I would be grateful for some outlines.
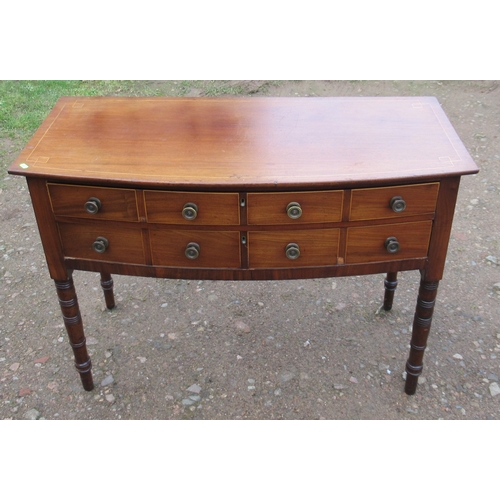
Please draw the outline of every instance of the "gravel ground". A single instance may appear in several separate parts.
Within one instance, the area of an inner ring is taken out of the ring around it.
[[[308,96],[436,95],[481,172],[462,179],[444,279],[441,284],[418,391],[413,397],[405,395],[403,376],[419,279],[418,271],[401,273],[392,312],[378,313],[383,297],[383,275],[361,277],[273,282],[237,282],[160,280],[114,275],[117,309],[106,311],[97,274],[76,272],[74,276],[97,387],[91,392],[85,392],[75,371],[54,288],[48,273],[24,178],[3,178],[0,202],[0,419],[71,420],[276,420],[496,420],[500,417],[500,247],[500,152],[498,146],[500,118],[500,83],[491,81],[439,82],[355,82],[311,81],[272,83],[247,81],[249,95]],[[155,87],[162,94],[169,82],[138,82],[138,86]],[[19,151],[5,140],[0,145],[13,161]],[[200,90],[192,88],[189,95],[200,95]]]

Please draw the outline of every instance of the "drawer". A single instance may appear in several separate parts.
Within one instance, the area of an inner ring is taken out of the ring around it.
[[[240,224],[239,207],[239,193],[210,193],[188,192],[144,191],[147,221],[153,223],[207,225],[236,225]]]
[[[236,231],[221,231],[169,230],[150,230],[150,240],[153,265],[179,267],[214,268],[241,268],[240,245],[240,233]],[[187,257],[186,252],[192,257]]]
[[[251,193],[247,194],[248,214],[248,223],[252,225],[313,223],[332,222],[337,222],[341,220],[342,214],[343,191],[320,191],[316,192],[296,192],[274,193]],[[297,209],[290,205],[292,203],[298,204]]]
[[[350,213],[349,220],[368,220],[409,216],[433,213],[435,210],[439,187],[439,183],[419,184],[421,185],[399,186],[379,188],[356,189],[352,190]],[[393,203],[393,208],[391,208],[391,200],[395,200]]]
[[[272,231],[252,231],[248,233],[249,262],[250,268],[282,268],[333,265],[337,264],[340,229],[321,229],[316,230]],[[296,248],[289,245],[296,244]],[[299,253],[297,258],[297,247]],[[287,248],[289,256],[287,258]]]
[[[412,223],[379,225],[375,226],[348,228],[347,235],[346,264],[397,260],[426,257],[432,228],[432,220]],[[388,248],[385,247],[387,238],[395,238],[397,242]],[[389,249],[396,250],[392,254]]]
[[[119,228],[97,223],[85,224],[59,223],[58,226],[64,254],[67,257],[116,262],[122,263],[145,264],[145,260],[144,253],[141,230],[137,228]],[[108,242],[107,246],[101,242],[100,238],[104,238]],[[97,251],[94,246],[99,250],[103,252]]]
[[[79,186],[48,183],[48,189],[52,206],[53,213],[56,215],[106,220],[137,221],[138,217],[136,194],[135,190],[131,189],[107,188],[87,186]]]

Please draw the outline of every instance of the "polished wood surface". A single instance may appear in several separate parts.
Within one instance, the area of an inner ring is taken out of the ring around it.
[[[215,188],[253,190],[325,187],[329,189],[341,183],[344,187],[377,182],[395,183],[403,179],[412,182],[439,176],[455,176],[476,172],[476,166],[434,97],[286,98],[128,98],[124,97],[106,98],[62,97],[11,168],[9,172],[27,176],[55,177],[81,183],[91,180],[107,185],[115,183],[122,184],[183,187],[211,190]]]
[[[178,225],[180,224],[205,225],[238,225],[240,222],[240,205],[238,193],[211,193],[187,192],[144,191],[145,206],[147,221],[154,223],[162,223]],[[184,206],[190,203],[194,203],[198,209],[196,218],[190,221],[185,218],[182,214]]]
[[[423,356],[427,345],[427,341],[430,331],[439,281],[427,281],[422,279],[420,283],[419,291],[412,329],[412,335],[410,345],[410,353],[406,365],[406,374],[405,392],[410,395],[415,394],[419,376],[422,372],[423,368]]]
[[[70,344],[73,350],[75,367],[80,376],[84,390],[91,391],[94,387],[93,379],[91,370],[92,366],[91,360],[88,354],[82,320],[80,313],[78,301],[72,277],[70,275],[64,280],[55,280],[55,285],[64,322],[68,335]]]
[[[115,302],[113,290],[114,290],[114,283],[112,278],[110,274],[105,272],[101,272],[101,286],[104,293],[105,301],[107,308],[111,310],[115,307]]]
[[[339,229],[298,230],[291,231],[252,231],[248,232],[249,262],[249,268],[266,268],[324,266],[337,264]],[[286,246],[291,243],[297,243],[300,253],[298,258],[291,260],[286,256]]]
[[[101,188],[94,186],[76,186],[50,183],[47,185],[49,192],[54,215],[59,215],[101,220],[138,221],[137,201],[135,190],[129,189],[119,189]],[[84,208],[89,199],[97,198],[101,204],[97,213],[90,213]]]
[[[395,186],[381,188],[365,189],[356,189],[352,191],[351,205],[350,209],[349,220],[370,220],[390,218],[405,217],[429,213],[433,213],[435,210],[439,188],[439,183],[428,183],[430,184],[417,185]],[[390,206],[390,201],[399,195],[405,202],[406,206],[402,212],[395,212]]]
[[[423,365],[423,354],[429,333],[438,284],[442,280],[461,175],[477,173],[477,169],[434,97],[384,98],[256,98],[228,99],[146,98],[91,98],[69,97],[61,99],[8,171],[14,175],[26,175],[49,271],[55,283],[77,370],[87,391],[93,388],[91,364],[86,348],[82,322],[71,274],[74,269],[99,272],[107,308],[115,307],[112,274],[183,279],[254,280],[305,279],[385,273],[383,309],[391,310],[399,272],[419,269],[422,277],[415,313],[405,391],[414,394]]]
[[[152,258],[153,265],[180,267],[225,268],[237,268],[241,267],[240,252],[240,233],[236,231],[225,231],[173,230],[154,230],[150,231]],[[200,246],[198,258],[190,259],[184,253],[191,242]]]
[[[58,226],[64,255],[69,258],[76,258],[102,260],[114,262],[118,262],[142,264],[146,263],[144,252],[142,236],[142,231],[138,228],[128,228],[118,227],[108,224],[105,225],[96,222],[87,224],[73,223],[59,223]],[[108,248],[102,253],[100,253],[93,249],[93,243],[100,237],[105,237],[109,244]]]
[[[385,291],[384,296],[383,309],[386,311],[391,311],[393,304],[394,294],[398,284],[397,275],[399,274],[396,272],[389,272],[386,277],[384,281],[384,285]]]
[[[281,224],[299,224],[333,222],[341,221],[342,213],[343,191],[315,191],[313,192],[258,193],[249,193],[247,198],[248,202],[248,224],[252,225]],[[292,219],[287,213],[287,206],[291,203],[298,203],[302,211],[302,213],[298,219]]]
[[[408,259],[413,258],[426,257],[428,253],[428,249],[432,226],[432,221],[424,221],[407,223],[380,225],[375,226],[350,228],[347,231],[347,241],[346,264]],[[386,238],[395,237],[400,245],[400,249],[395,253],[389,253],[385,246]]]

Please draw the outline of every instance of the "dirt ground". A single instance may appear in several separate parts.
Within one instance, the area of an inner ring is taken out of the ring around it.
[[[74,277],[94,370],[95,390],[85,393],[75,370],[53,283],[50,279],[24,178],[9,177],[3,180],[0,203],[0,418],[62,420],[168,419],[325,420],[353,419],[376,420],[487,420],[500,418],[500,395],[496,394],[500,375],[500,154],[498,137],[500,122],[500,87],[497,81],[438,82],[434,81],[325,81],[269,82],[234,82],[253,96],[374,96],[435,95],[480,169],[480,174],[462,179],[445,274],[440,287],[422,375],[416,396],[405,395],[403,377],[419,280],[418,271],[401,273],[392,312],[377,314],[383,295],[383,275],[345,278],[271,282],[238,282],[159,280],[114,275],[118,308],[107,312],[96,273],[75,272]],[[158,89],[158,95],[170,94],[171,82],[142,81],[137,88]],[[11,161],[20,152],[4,141]],[[188,95],[203,95],[203,90],[191,88]]]

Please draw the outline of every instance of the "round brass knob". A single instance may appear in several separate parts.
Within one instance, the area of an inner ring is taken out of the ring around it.
[[[397,213],[402,212],[404,211],[406,207],[406,203],[402,197],[400,196],[395,196],[390,200],[389,205],[392,210]]]
[[[197,243],[191,242],[187,245],[185,252],[185,256],[189,259],[194,259],[198,258],[200,251],[200,247]]]
[[[300,204],[297,202],[291,202],[287,205],[286,209],[287,215],[292,219],[296,219],[300,218],[302,214],[302,210]]]
[[[98,212],[101,208],[101,202],[98,198],[92,197],[88,199],[89,200],[85,203],[84,207],[87,212],[91,214],[97,214]]]
[[[385,241],[385,246],[388,252],[389,253],[394,254],[392,253],[397,253],[400,249],[400,245],[396,237],[388,237]]]
[[[104,253],[108,247],[109,243],[107,239],[103,237],[97,237],[93,244],[92,245],[93,250],[99,253]]]
[[[192,203],[186,203],[183,208],[182,212],[182,216],[186,219],[189,220],[195,220],[198,214],[198,208],[196,204]]]
[[[295,260],[296,259],[300,256],[300,252],[299,245],[295,243],[290,243],[286,246],[285,253],[287,258],[291,260]]]

